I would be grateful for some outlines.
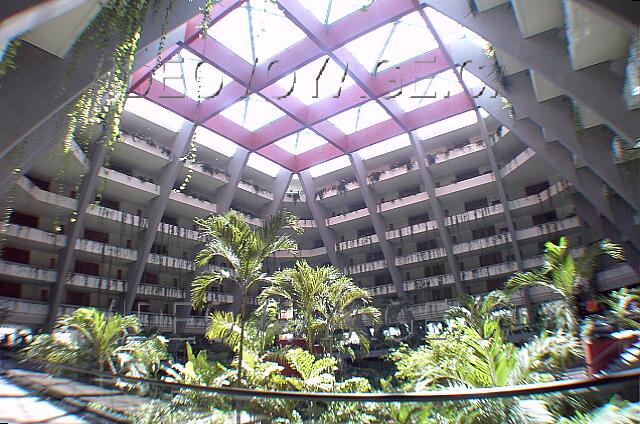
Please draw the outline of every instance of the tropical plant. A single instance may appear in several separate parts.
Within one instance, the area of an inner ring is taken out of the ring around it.
[[[614,325],[621,330],[640,330],[640,289],[621,288],[617,291],[612,292],[609,296],[602,298],[603,302],[608,306],[608,310],[604,314],[608,322]]]
[[[542,286],[553,292],[559,299],[556,318],[561,330],[565,330],[578,335],[578,299],[581,291],[589,289],[589,285],[595,269],[598,257],[605,254],[617,260],[623,260],[622,250],[620,246],[605,239],[587,248],[583,255],[575,260],[571,254],[566,237],[561,237],[557,245],[550,241],[545,244],[544,265],[539,269],[533,271],[521,272],[516,273],[507,281],[506,286],[509,291],[513,292],[526,287],[535,286]]]
[[[140,324],[137,317],[132,315],[126,316],[115,314],[110,316],[94,308],[78,308],[73,314],[62,316],[58,319],[53,333],[36,335],[32,343],[24,349],[27,359],[39,359],[58,364],[71,364],[95,367],[100,371],[107,369],[113,373],[117,372],[114,361],[115,355],[124,344],[127,336],[133,334],[137,334],[140,330]]]
[[[484,296],[480,296],[474,297],[469,295],[465,295],[461,298],[459,306],[453,306],[449,308],[446,314],[446,318],[463,320],[467,326],[474,328],[479,334],[483,334],[484,328],[484,321],[488,318],[497,320],[503,329],[511,327],[515,322],[515,315],[513,311],[509,306],[509,302],[508,297],[501,291],[497,290],[491,292]]]
[[[234,281],[240,288],[240,301],[239,324],[240,328],[238,382],[242,381],[242,368],[246,299],[248,290],[260,282],[266,281],[267,277],[263,270],[263,264],[268,256],[278,251],[293,251],[298,247],[290,234],[280,234],[284,228],[292,228],[299,235],[302,231],[294,215],[285,210],[281,210],[276,214],[264,220],[262,228],[256,229],[249,226],[234,210],[224,215],[212,216],[205,219],[195,218],[205,245],[195,258],[199,266],[205,266],[217,257],[222,257],[231,266],[231,271],[219,270],[203,273],[192,281],[192,298],[195,309],[202,308],[206,302],[206,291],[212,285],[219,285],[226,279]]]
[[[336,347],[339,351],[348,353],[352,358],[356,357],[348,342],[355,334],[362,352],[367,352],[370,347],[369,334],[357,323],[357,319],[368,318],[370,326],[376,326],[380,321],[381,312],[371,304],[372,298],[367,290],[356,285],[351,278],[342,275],[326,287],[326,292],[318,308],[317,315],[324,330],[325,351],[332,355]],[[342,330],[349,334],[346,341],[343,337],[336,346],[336,333]]]
[[[580,352],[578,339],[569,334],[557,333],[545,333],[519,348],[505,340],[501,328],[500,319],[489,314],[482,322],[480,331],[463,319],[452,321],[446,330],[428,335],[424,346],[411,350],[405,346],[390,355],[397,368],[396,378],[404,382],[405,388],[419,391],[427,389],[450,388],[473,388],[507,386],[555,380],[564,370],[568,361]],[[430,414],[456,414],[454,422],[487,423],[544,423],[553,422],[550,408],[545,399],[524,399],[509,398],[500,400],[482,399],[460,402],[451,410],[430,411]]]
[[[169,368],[168,362],[170,358],[164,339],[158,335],[152,337],[131,339],[124,345],[116,349],[115,354],[119,362],[119,368],[124,371],[129,376],[141,378],[157,379],[161,371]]]
[[[257,309],[254,312],[245,323],[245,340],[244,349],[259,353],[264,352],[274,344],[276,337],[282,328],[278,321],[278,317],[279,307],[275,301],[271,300],[267,300]],[[220,339],[231,348],[232,352],[239,352],[240,348],[241,330],[240,331],[241,324],[239,315],[235,315],[231,312],[215,311],[210,314],[210,322],[204,336],[209,340],[213,340]]]
[[[635,424],[640,422],[640,403],[631,403],[627,401],[622,401],[619,397],[614,397],[610,402],[603,406],[587,413],[578,412],[575,416],[568,418],[561,418],[557,424],[598,424],[602,423],[613,424]]]
[[[333,353],[335,345],[335,333],[339,330],[349,330],[357,335],[363,349],[369,348],[368,339],[354,321],[359,317],[368,316],[374,325],[379,321],[380,312],[369,304],[372,298],[367,291],[355,285],[351,279],[345,276],[334,266],[311,267],[306,261],[297,261],[294,268],[286,269],[276,272],[270,280],[271,284],[262,291],[258,298],[261,303],[272,298],[286,307],[291,307],[293,311],[293,318],[288,325],[294,333],[302,334],[307,342],[308,352],[313,352],[317,337],[323,336],[325,352]]]

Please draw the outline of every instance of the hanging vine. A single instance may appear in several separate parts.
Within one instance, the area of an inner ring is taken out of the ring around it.
[[[20,46],[21,42],[20,40],[16,38],[10,42],[8,46],[4,56],[0,62],[0,78],[4,77],[8,71],[15,69],[15,58],[17,54],[18,47]]]

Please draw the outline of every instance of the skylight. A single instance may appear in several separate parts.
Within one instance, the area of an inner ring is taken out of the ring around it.
[[[326,140],[309,129],[305,129],[297,133],[284,138],[276,142],[275,144],[290,153],[297,155],[313,149],[322,145],[327,144]]]
[[[210,149],[220,153],[227,157],[232,157],[235,153],[237,149],[237,145],[233,142],[203,127],[198,127],[196,130],[196,142]]]
[[[144,119],[160,126],[174,132],[178,132],[186,121],[181,117],[173,112],[146,99],[137,97],[129,97],[126,102],[124,109]]]
[[[304,33],[284,15],[275,2],[266,0],[249,0],[214,25],[208,30],[208,34],[241,57],[249,63],[253,64],[256,58],[261,63],[297,43],[306,37]]]
[[[415,135],[420,139],[425,140],[463,128],[477,123],[477,118],[474,110],[472,110],[440,121],[436,123],[420,128],[414,131]]]
[[[158,83],[171,88],[195,100],[202,100],[215,95],[221,90],[221,83],[222,87],[232,79],[187,50],[183,49],[176,55],[153,74],[154,80]]]
[[[282,111],[257,94],[251,94],[248,98],[240,100],[228,108],[221,112],[221,115],[233,121],[239,125],[251,131],[255,131],[259,128],[284,116]]]
[[[373,2],[370,0],[304,0],[300,2],[323,24],[330,24],[357,11],[361,11]]]
[[[347,44],[346,47],[366,69],[372,73],[380,72],[409,60],[423,53],[437,49],[438,45],[421,16],[418,12],[414,12],[396,21],[383,26]],[[381,61],[385,62],[377,66]]]
[[[312,177],[318,177],[342,169],[352,166],[349,159],[346,155],[344,155],[319,164],[309,168],[309,172]]]
[[[397,150],[404,148],[411,145],[409,137],[405,134],[402,134],[359,150],[358,152],[361,158],[365,160],[391,152]]]
[[[372,100],[360,106],[348,110],[328,119],[329,121],[347,135],[390,119],[390,117],[376,101]]]
[[[295,73],[295,85],[294,82],[294,72],[278,81],[277,84],[282,90],[282,95],[286,95],[293,86],[292,96],[298,99],[308,106],[320,100],[330,97],[337,96],[338,92],[341,87],[343,91],[347,88],[355,84],[352,78],[348,75],[345,76],[344,70],[331,59],[325,56],[299,69]],[[317,95],[317,99],[313,97]]]
[[[281,169],[279,165],[264,157],[259,154],[254,152],[250,154],[247,162],[247,166],[272,177],[276,177]]]
[[[447,70],[431,78],[424,79],[404,88],[402,94],[394,98],[404,111],[410,111],[444,99],[447,97],[463,92],[463,88],[460,84],[453,70]]]

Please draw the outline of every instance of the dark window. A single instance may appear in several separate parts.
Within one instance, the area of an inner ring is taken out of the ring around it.
[[[471,211],[477,209],[483,208],[488,206],[488,203],[486,198],[481,198],[483,199],[478,199],[473,201],[467,202],[465,202],[465,211]]]
[[[453,298],[453,292],[451,287],[445,287],[443,290],[443,294],[445,299],[449,299]]]
[[[324,243],[323,243],[322,239],[317,239],[313,241],[313,247],[314,249],[324,247]]]
[[[30,251],[8,247],[3,247],[3,259],[7,261],[25,264],[29,264],[30,255]]]
[[[3,281],[0,281],[0,296],[15,298],[21,298],[21,286],[22,285]]]
[[[411,196],[417,194],[421,192],[420,186],[415,186],[399,191],[399,197],[401,198]]]
[[[116,272],[116,279],[121,280],[122,278],[122,270],[120,269],[119,268]]]
[[[534,195],[539,193],[549,188],[549,182],[547,181],[543,181],[543,182],[525,187],[525,195],[528,196]]]
[[[99,264],[95,263],[91,263],[82,261],[75,261],[74,273],[76,273],[88,275],[99,276]]]
[[[408,218],[408,224],[409,226],[416,225],[422,223],[428,222],[429,220],[429,215],[430,214],[426,213],[421,215],[413,216]]]
[[[84,232],[84,239],[90,240],[102,243],[108,244],[109,242],[109,235],[106,233],[101,232],[87,229],[85,229]]]
[[[550,211],[545,213],[532,216],[532,219],[533,225],[539,225],[550,222],[554,221],[558,218],[555,211]]]
[[[358,210],[364,209],[366,208],[366,204],[364,203],[357,203],[359,204],[354,204],[349,206],[349,212],[357,211]]]
[[[149,305],[147,301],[142,299],[136,299],[133,304],[132,311],[136,312],[140,309],[140,312],[149,312]]]
[[[440,289],[435,289],[431,291],[432,300],[434,301],[438,301],[443,299]]]
[[[503,280],[501,279],[492,279],[487,281],[487,291],[500,290],[503,288]]]
[[[161,222],[167,224],[175,226],[177,226],[177,219],[172,217],[167,216],[163,216],[161,219]]]
[[[90,293],[79,292],[71,290],[67,290],[66,297],[66,304],[76,305],[83,306],[90,306]]]
[[[144,272],[142,276],[141,282],[145,284],[159,284],[158,274],[149,272]]]
[[[100,206],[111,209],[115,210],[119,210],[119,202],[105,198],[103,197],[100,201]]]
[[[50,186],[50,182],[43,180],[30,176],[28,176],[28,177],[34,185],[43,190],[48,191]]]
[[[456,182],[460,182],[466,180],[476,177],[480,175],[478,169],[475,169],[459,174],[456,175]]]
[[[358,238],[363,237],[370,236],[375,234],[375,230],[373,227],[369,227],[364,229],[358,230]]]
[[[366,256],[366,262],[371,262],[384,259],[384,255],[383,252],[379,251],[378,252],[368,253]]]
[[[34,228],[38,228],[38,221],[39,221],[38,217],[33,216],[16,212],[12,212],[10,218],[10,222],[19,225]]]
[[[425,251],[437,248],[437,242],[435,239],[431,239],[426,241],[420,242],[416,244],[416,249],[418,252]]]
[[[480,264],[483,267],[498,264],[502,262],[502,256],[501,252],[494,252],[496,253],[492,253],[479,256]]]
[[[374,284],[377,286],[383,285],[390,284],[391,280],[391,278],[389,274],[381,274],[383,275],[378,275],[374,276]]]
[[[168,250],[166,246],[161,245],[157,244],[153,244],[151,248],[150,253],[161,255],[166,255],[168,254]]]
[[[426,277],[430,277],[444,274],[445,272],[445,267],[444,263],[439,263],[441,264],[437,264],[430,266],[424,267],[424,276]]]
[[[476,229],[472,230],[472,239],[477,240],[475,239],[480,239],[486,237],[492,236],[496,234],[495,227],[493,226],[483,227],[485,228]]]

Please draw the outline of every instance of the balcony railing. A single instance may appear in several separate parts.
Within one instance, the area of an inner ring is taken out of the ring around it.
[[[531,148],[527,148],[519,154],[505,165],[505,166],[500,169],[500,173],[501,177],[504,177],[512,172],[531,158],[536,154]]]
[[[56,270],[49,270],[36,267],[29,265],[16,263],[0,260],[0,275],[27,280],[40,283],[41,282],[51,283],[55,282],[56,276]]]
[[[350,266],[344,269],[344,273],[348,275],[360,274],[361,273],[370,272],[378,270],[385,269],[387,265],[386,260],[380,260],[372,262],[368,262],[356,265]]]
[[[407,206],[416,204],[422,202],[428,201],[430,196],[425,192],[421,192],[416,194],[396,199],[391,200],[377,205],[377,212],[379,213]]]
[[[566,190],[570,187],[569,183],[564,180],[559,180],[547,189],[537,194],[509,201],[509,206],[511,210],[514,210],[526,207],[538,205],[547,201],[552,197]]]
[[[501,245],[512,242],[510,233],[505,233],[503,234],[499,234],[487,237],[453,245],[453,253],[458,254],[470,252],[487,248]]]
[[[64,247],[66,243],[66,235],[54,234],[35,228],[18,225],[4,221],[0,221],[0,234],[4,234],[5,237],[22,239],[37,243],[50,245],[59,248]]]
[[[347,222],[348,221],[365,217],[369,216],[368,209],[364,208],[358,210],[328,218],[327,221],[327,225],[334,225]]]
[[[439,258],[446,257],[446,252],[444,248],[438,248],[429,250],[410,254],[397,257],[395,261],[396,265],[399,266],[421,262],[435,259]]]
[[[520,240],[553,234],[560,231],[564,231],[580,227],[580,221],[578,217],[572,217],[555,221],[538,225],[534,227],[523,229],[517,231],[517,238]]]
[[[103,167],[100,172],[100,176],[113,182],[140,190],[148,193],[159,194],[160,190],[160,186],[154,183],[143,181],[139,178],[125,174],[115,170]]]
[[[479,186],[490,183],[495,181],[495,177],[492,172],[488,173],[471,178],[459,182],[455,182],[441,187],[436,188],[436,196],[445,196],[453,193],[470,189]]]
[[[368,246],[374,243],[378,243],[378,238],[376,234],[342,242],[341,242],[336,245],[336,249],[339,251],[344,250],[351,249],[364,246]]]

